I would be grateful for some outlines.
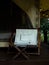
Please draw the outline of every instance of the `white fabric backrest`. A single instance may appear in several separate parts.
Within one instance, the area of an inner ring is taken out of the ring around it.
[[[9,33],[0,33],[0,39],[3,39],[1,40],[5,39],[9,39],[11,35],[10,31]]]
[[[38,41],[37,38],[38,34],[38,30],[36,29],[16,29],[15,41],[14,44],[18,46],[22,46],[31,45],[37,45]]]

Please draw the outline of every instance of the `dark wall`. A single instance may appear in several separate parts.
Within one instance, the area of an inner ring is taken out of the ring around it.
[[[16,28],[32,28],[31,22],[30,21],[28,17],[24,11],[14,3],[10,0],[0,0],[0,33],[1,31],[6,32],[10,31],[9,32],[11,31],[15,31]],[[23,15],[24,14],[25,14],[24,17],[25,23],[24,24],[22,23],[23,19],[22,21]],[[31,25],[28,25],[29,24]]]
[[[8,26],[8,23],[10,19],[11,16],[10,13],[11,4],[10,6],[11,1],[9,0],[0,0],[0,31],[1,31],[5,30],[5,32]]]

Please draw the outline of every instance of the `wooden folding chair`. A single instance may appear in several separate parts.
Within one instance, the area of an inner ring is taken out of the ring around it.
[[[37,29],[38,31],[38,35],[37,33],[38,37],[37,36],[38,40],[37,38],[38,42],[37,44],[38,50],[38,52],[36,53],[31,52],[33,53],[27,53],[25,49],[28,47],[33,47],[35,45],[26,45],[28,46],[24,47],[21,49],[16,45],[14,45],[13,41],[12,43],[13,34],[15,33],[12,33],[10,40],[11,45],[10,43],[11,47],[13,46],[18,52],[13,58],[13,59],[17,58],[21,53],[27,60],[29,60],[29,56],[27,55],[32,54],[40,55],[40,31],[41,30]]]

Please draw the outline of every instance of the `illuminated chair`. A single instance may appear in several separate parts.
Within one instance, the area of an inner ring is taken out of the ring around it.
[[[39,29],[16,29],[15,38],[14,42],[13,46],[19,51],[18,54],[17,54],[13,57],[16,58],[21,54],[27,59],[29,59],[29,55],[28,57],[29,54],[35,54],[40,55],[40,34]],[[25,50],[28,48],[34,48],[32,47],[37,47],[38,48],[38,52],[36,53],[31,52],[31,53],[29,51],[29,53]],[[13,43],[12,41],[12,37],[13,35],[12,33],[11,39],[11,43]],[[20,49],[21,48],[23,49]]]
[[[0,44],[1,42],[0,47],[9,47],[9,41],[11,34],[11,32],[5,32],[3,33],[4,32],[0,33]]]

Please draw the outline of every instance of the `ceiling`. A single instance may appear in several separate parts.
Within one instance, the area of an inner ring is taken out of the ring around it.
[[[25,10],[29,8],[33,5],[33,0],[13,0],[14,2]],[[45,10],[49,10],[49,0],[40,0],[40,4],[39,7],[40,5],[40,10],[44,10],[45,12]]]

